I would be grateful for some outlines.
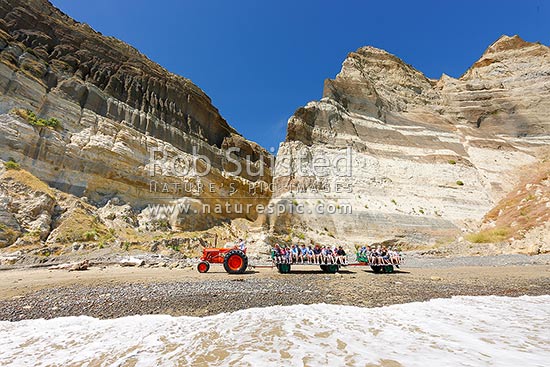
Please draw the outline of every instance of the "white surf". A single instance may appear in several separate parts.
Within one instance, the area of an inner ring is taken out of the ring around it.
[[[29,320],[17,322],[0,322],[0,365],[35,366],[291,366],[438,366],[547,366],[550,359],[550,296],[512,298],[489,296],[485,297],[458,297],[377,308],[365,308],[324,304],[284,306],[250,309],[207,317],[175,317],[160,315],[135,316],[109,320],[100,320],[88,317],[72,317],[47,320]]]

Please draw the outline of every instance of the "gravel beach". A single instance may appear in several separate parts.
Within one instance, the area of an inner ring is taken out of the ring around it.
[[[213,266],[208,274],[200,274],[193,268],[131,268],[114,266],[93,267],[86,271],[77,272],[43,269],[6,270],[1,272],[0,293],[0,320],[16,320],[84,315],[100,318],[113,318],[139,314],[160,314],[201,316],[234,311],[247,308],[299,304],[328,303],[372,307],[463,295],[498,295],[513,296],[550,294],[550,256],[507,255],[484,258],[480,257],[444,259],[411,255],[400,271],[392,274],[375,274],[367,267],[353,266],[345,268],[337,274],[324,274],[317,267],[294,266],[291,274],[280,274],[273,268],[252,268],[244,275],[227,275],[220,266]]]

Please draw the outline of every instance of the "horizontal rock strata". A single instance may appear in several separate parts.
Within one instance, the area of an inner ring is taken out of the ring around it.
[[[453,236],[470,223],[477,223],[518,182],[518,167],[536,162],[536,152],[550,143],[550,49],[544,45],[526,42],[517,37],[503,36],[487,49],[480,59],[458,80],[445,75],[438,80],[428,79],[421,73],[395,56],[373,47],[364,47],[349,54],[336,78],[325,82],[323,98],[298,109],[288,122],[287,140],[280,147],[274,179],[276,189],[272,204],[285,203],[291,206],[304,206],[301,214],[270,218],[275,229],[282,230],[291,225],[323,238],[335,237],[356,242],[391,239],[434,243]],[[351,158],[340,163],[349,163],[351,175],[343,175],[339,172],[320,172],[311,168],[316,164],[333,166],[337,158],[348,155],[349,148]],[[330,188],[321,192],[312,188],[317,186]],[[328,205],[334,213],[325,213]]]

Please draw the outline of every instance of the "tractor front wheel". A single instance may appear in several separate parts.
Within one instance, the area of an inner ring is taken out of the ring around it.
[[[247,257],[245,253],[239,250],[230,250],[225,256],[223,265],[227,273],[232,274],[241,274],[245,272],[248,265],[248,261]]]
[[[201,261],[197,266],[197,269],[199,273],[205,273],[209,271],[210,265],[209,263],[205,261]]]

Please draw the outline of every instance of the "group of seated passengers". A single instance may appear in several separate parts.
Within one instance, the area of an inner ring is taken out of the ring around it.
[[[375,248],[371,248],[370,246],[363,246],[359,251],[359,255],[363,256],[368,258],[369,264],[380,265],[399,265],[401,262],[401,258],[399,253],[391,247],[389,249],[383,245],[383,247],[379,246]]]
[[[294,244],[290,248],[283,245],[275,244],[273,251],[274,260],[276,263],[299,264],[309,263],[314,264],[347,264],[346,253],[342,247],[342,246],[330,248],[331,247],[317,245],[313,246],[299,245]]]

